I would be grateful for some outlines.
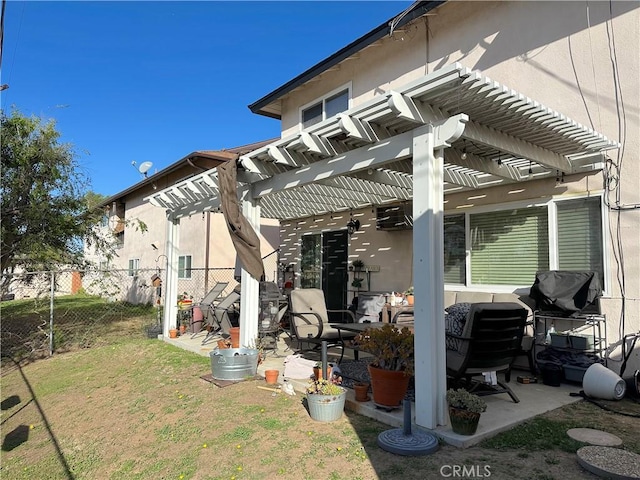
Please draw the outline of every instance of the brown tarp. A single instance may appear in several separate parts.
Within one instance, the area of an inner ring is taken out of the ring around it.
[[[264,280],[264,266],[261,256],[260,241],[258,236],[248,221],[242,213],[240,203],[237,196],[237,168],[235,159],[223,163],[217,166],[218,178],[222,209],[233,244],[244,269],[254,278],[259,281]]]

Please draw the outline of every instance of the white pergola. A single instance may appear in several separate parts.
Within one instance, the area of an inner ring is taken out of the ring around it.
[[[416,424],[431,429],[446,422],[445,330],[443,316],[443,199],[445,193],[477,189],[551,176],[558,179],[561,175],[603,168],[603,151],[619,147],[618,143],[482,75],[455,63],[285,138],[280,139],[240,157],[238,163],[238,193],[243,202],[243,212],[258,232],[261,217],[288,220],[413,199],[413,272],[415,295],[415,344],[425,346],[415,351]],[[166,252],[169,267],[166,282],[164,335],[176,321],[176,304],[170,300],[177,296],[178,227],[180,218],[220,207],[216,168],[157,192],[146,198],[153,205],[167,209],[168,229]],[[258,281],[242,271],[241,321],[241,344],[248,345],[257,336],[258,300]]]

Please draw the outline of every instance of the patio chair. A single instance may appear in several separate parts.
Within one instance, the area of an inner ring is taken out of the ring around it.
[[[342,351],[341,359],[344,352],[344,341],[353,339],[357,334],[344,333],[330,325],[328,313],[342,313],[347,316],[348,322],[343,323],[355,323],[355,317],[350,310],[327,310],[324,293],[321,289],[309,288],[311,289],[295,289],[291,291],[289,300],[291,329],[291,333],[298,343],[298,351],[303,343],[315,344],[313,348],[318,348],[322,341],[327,341],[327,347],[340,347]]]
[[[207,326],[206,324],[207,334],[203,340],[202,345],[206,344],[209,340],[216,336],[229,337],[231,328],[239,315],[239,308],[237,304],[240,298],[240,286],[238,285],[235,289],[212,308],[209,312],[206,318]]]
[[[202,313],[202,319],[197,319],[192,314],[191,326],[196,323],[204,323],[208,315],[210,310],[214,309],[214,303],[222,293],[228,285],[228,282],[217,282],[214,286],[202,299],[196,307],[199,307]],[[192,334],[191,338],[194,338],[200,333],[200,329]]]
[[[448,348],[446,352],[446,370],[453,383],[479,395],[507,393],[516,404],[520,400],[506,384],[510,381],[510,373],[512,364],[519,352],[528,312],[519,304],[508,302],[494,302],[492,303],[473,303],[471,307],[461,335],[446,331],[447,338],[456,339],[458,350]],[[497,386],[472,380],[472,377],[481,375],[485,372],[495,372],[505,373],[505,382],[497,381]]]

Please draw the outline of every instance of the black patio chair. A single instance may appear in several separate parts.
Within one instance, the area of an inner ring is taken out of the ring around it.
[[[510,381],[510,373],[513,362],[520,351],[521,343],[527,317],[527,310],[515,303],[507,302],[495,302],[491,303],[472,303],[461,336],[447,331],[445,336],[456,340],[458,350],[446,349],[446,372],[455,386],[462,387],[479,395],[508,393],[514,402],[518,403],[519,399],[506,384]],[[474,380],[472,378],[491,371],[504,372],[505,382],[498,380],[496,386]]]
[[[238,302],[240,299],[240,286],[238,285],[235,289],[212,308],[209,311],[205,319],[207,334],[201,343],[203,345],[216,336],[229,337],[231,327],[236,323],[239,316],[239,309]]]

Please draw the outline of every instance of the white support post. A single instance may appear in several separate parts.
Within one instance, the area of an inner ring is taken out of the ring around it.
[[[413,135],[413,251],[414,307],[415,329],[415,400],[416,424],[431,429],[446,424],[446,362],[444,309],[443,212],[444,147],[448,146],[460,136],[468,119],[467,115],[457,115],[447,119],[415,129]]]
[[[254,345],[258,336],[259,294],[259,282],[255,279],[247,272],[243,268],[241,272],[241,284],[240,317],[239,321],[240,329],[240,346],[247,346]],[[256,234],[260,235],[260,207],[257,200],[250,198],[244,198],[242,204],[243,213],[254,229]]]
[[[166,262],[166,279],[164,287],[164,306],[163,337],[169,337],[169,329],[176,328],[177,322],[178,269],[179,237],[179,228],[180,220],[172,218],[172,216],[168,216],[167,221],[167,231],[165,248]]]

